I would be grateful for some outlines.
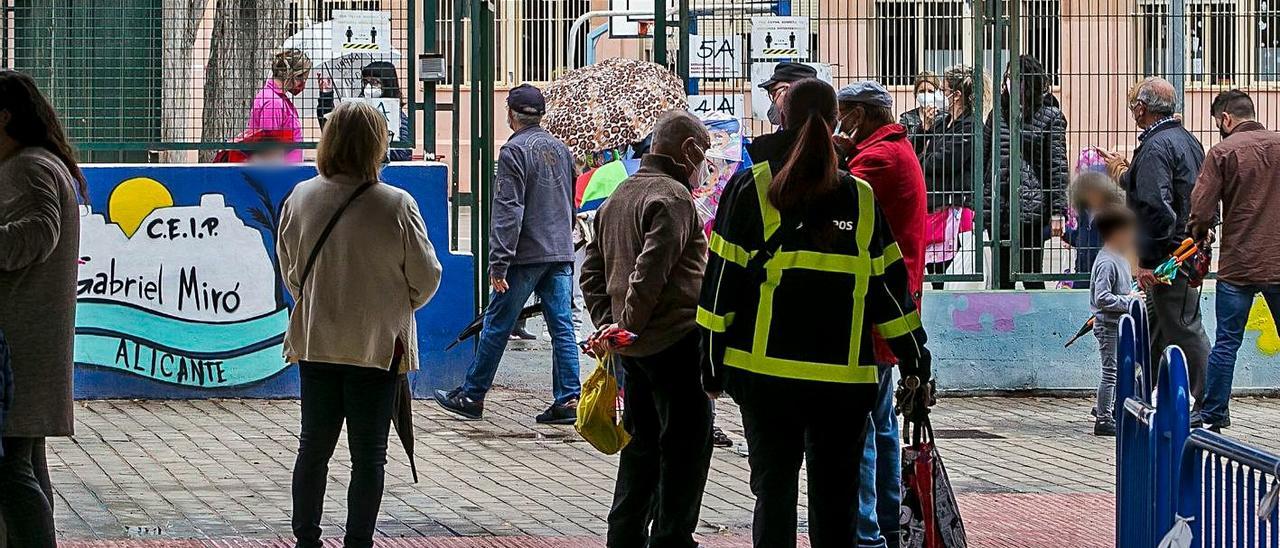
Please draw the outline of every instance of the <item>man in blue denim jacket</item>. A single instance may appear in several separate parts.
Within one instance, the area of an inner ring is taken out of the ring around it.
[[[446,410],[473,421],[482,418],[484,397],[492,385],[501,358],[520,312],[531,294],[538,294],[553,343],[553,404],[535,419],[544,424],[574,424],[580,389],[578,351],[573,323],[572,296],[574,250],[572,232],[575,165],[570,149],[540,126],[547,105],[540,89],[524,84],[511,90],[508,97],[508,123],[514,133],[500,151],[495,182],[490,233],[489,278],[494,291],[484,317],[479,346],[463,385],[449,391],[437,391],[436,399]]]

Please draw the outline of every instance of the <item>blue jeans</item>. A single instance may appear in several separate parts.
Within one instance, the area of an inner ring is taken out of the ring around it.
[[[879,548],[898,545],[901,479],[899,431],[894,408],[893,366],[881,366],[877,397],[871,412],[860,472],[858,543],[859,548]]]
[[[553,345],[552,368],[552,389],[555,403],[565,403],[578,397],[580,393],[579,354],[574,331],[572,303],[573,267],[571,262],[513,265],[509,267],[506,280],[509,286],[505,293],[491,293],[489,306],[486,311],[477,351],[462,388],[462,394],[481,402],[492,386],[496,372],[519,314],[532,294],[536,293],[541,300],[543,315],[550,333]]]
[[[1244,330],[1256,294],[1261,293],[1267,302],[1274,320],[1280,323],[1280,285],[1235,285],[1220,280],[1217,285],[1215,309],[1217,319],[1216,340],[1208,359],[1203,411],[1203,422],[1211,424],[1229,420],[1228,406],[1231,393],[1237,353],[1242,343]]]

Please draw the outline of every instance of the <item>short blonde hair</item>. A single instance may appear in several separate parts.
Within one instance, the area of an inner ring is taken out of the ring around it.
[[[389,141],[387,124],[383,115],[370,104],[358,101],[348,101],[340,104],[328,117],[318,146],[317,167],[320,174],[326,177],[341,175],[353,177],[362,182],[376,182],[383,162],[386,157]]]
[[[288,49],[276,53],[273,57],[271,70],[274,78],[282,80],[286,80],[299,77],[309,72],[312,68],[312,63],[308,56],[302,51],[298,49]]]

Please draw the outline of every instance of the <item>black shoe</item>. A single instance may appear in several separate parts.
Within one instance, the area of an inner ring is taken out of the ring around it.
[[[1097,421],[1094,426],[1093,435],[1101,437],[1115,437],[1117,433],[1116,425],[1109,421]]]
[[[435,399],[443,409],[468,420],[481,420],[483,413],[483,401],[477,401],[465,396],[461,394],[461,388],[446,392],[442,390],[435,390]]]
[[[512,332],[510,336],[510,340],[518,340],[529,341],[538,340],[537,336],[522,327],[517,327]]]
[[[1203,426],[1205,422],[1202,411],[1193,411],[1190,415],[1189,425],[1192,429],[1204,427]]]
[[[1204,423],[1204,428],[1215,433],[1220,433],[1223,428],[1227,428],[1231,426],[1231,422],[1229,418],[1226,418],[1218,421],[1212,421]]]
[[[729,448],[733,446],[734,444],[733,440],[726,435],[721,428],[717,426],[712,426],[712,444],[714,447]]]
[[[578,402],[576,398],[563,404],[553,404],[545,411],[535,417],[536,422],[540,424],[567,425],[575,424],[577,416],[576,409]]]

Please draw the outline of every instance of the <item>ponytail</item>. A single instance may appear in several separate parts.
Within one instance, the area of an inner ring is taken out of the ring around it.
[[[797,138],[781,170],[774,176],[767,195],[770,202],[784,214],[796,214],[821,200],[839,185],[837,166],[839,159],[832,138],[832,121],[835,117],[836,107],[834,91],[830,85],[815,79],[805,79],[792,86],[786,97],[786,118],[789,123],[800,122]]]

